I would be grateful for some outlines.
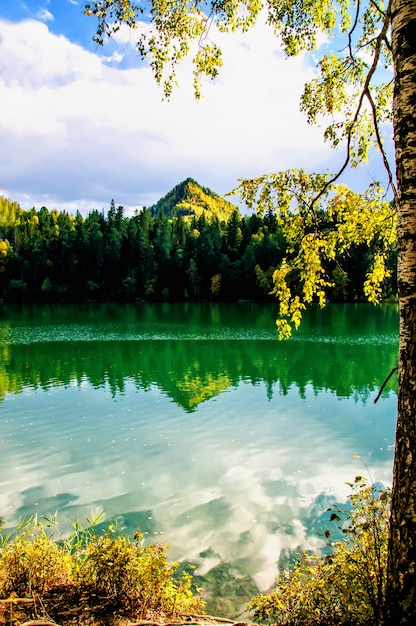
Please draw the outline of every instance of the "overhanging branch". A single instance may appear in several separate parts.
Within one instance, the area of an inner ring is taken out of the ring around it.
[[[370,100],[370,107],[372,102],[370,91],[370,85],[379,64],[382,45],[387,39],[387,34],[390,23],[391,11],[390,13],[391,1],[390,1],[386,13],[382,13],[384,17],[383,24],[380,32],[374,40],[375,41],[373,61],[365,79],[358,101],[356,110],[352,121],[347,131],[346,137],[347,141],[346,152],[346,157],[341,167],[335,175],[328,181],[325,184],[317,196],[312,201],[309,209],[313,212],[316,203],[333,183],[337,181],[348,165],[351,155],[351,144],[354,130],[360,115],[365,97]],[[383,145],[379,131],[375,107],[372,106],[374,129],[376,137],[377,145],[380,149],[385,167],[386,167],[389,178],[389,182],[392,187],[394,194],[396,194],[393,177]],[[356,25],[360,5],[358,0],[357,1],[357,12],[354,24],[349,33],[349,48],[351,58],[354,58],[351,46],[351,36]]]

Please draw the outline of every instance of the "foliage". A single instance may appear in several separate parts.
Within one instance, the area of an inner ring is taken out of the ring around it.
[[[305,305],[316,299],[321,307],[325,305],[330,287],[334,286],[328,277],[327,269],[330,263],[336,264],[354,247],[364,244],[372,250],[373,258],[364,283],[364,293],[370,302],[378,303],[382,294],[382,285],[391,272],[386,266],[390,251],[397,245],[396,214],[394,207],[383,199],[381,190],[374,185],[363,195],[354,193],[347,187],[328,182],[326,175],[310,175],[301,170],[289,170],[251,180],[244,180],[233,193],[240,195],[249,208],[261,213],[274,210],[277,224],[286,243],[285,255],[273,274],[274,287],[272,291],[279,301],[278,329],[281,337],[289,337],[293,328],[299,326]]]
[[[82,527],[78,521],[74,522],[74,534],[67,538],[55,540],[53,535],[58,529],[56,518],[39,518],[35,516],[20,523],[14,535],[1,538],[0,567],[0,598],[32,598],[35,602],[33,615],[45,614],[63,621],[79,606],[80,620],[97,611],[132,618],[145,618],[151,615],[173,616],[179,613],[200,611],[203,606],[202,598],[193,595],[191,575],[185,573],[180,577],[174,577],[179,563],[168,563],[165,544],[144,545],[143,536],[139,531],[132,540],[122,535],[114,523],[100,534],[95,529],[102,515],[90,519],[86,528]],[[61,603],[56,602],[57,595],[61,598]]]
[[[158,216],[162,214],[169,218],[181,215],[181,216],[190,218],[194,217],[199,218],[204,215],[210,220],[215,217],[221,220],[228,221],[231,215],[236,209],[235,205],[216,194],[208,188],[202,187],[192,178],[189,178],[177,185],[154,205],[150,209],[152,216]]]
[[[15,537],[2,542],[0,565],[0,597],[7,597],[13,595],[27,597],[35,596],[40,598],[52,588],[69,582],[70,572],[70,561],[69,556],[62,547],[49,539],[45,525],[35,516],[26,521],[20,522]]]
[[[293,569],[282,572],[277,580],[275,590],[269,595],[261,595],[251,601],[248,608],[254,611],[254,619],[283,626],[291,626],[295,624],[336,626],[354,624],[365,626],[375,626],[381,623],[384,613],[388,543],[390,491],[369,484],[359,475],[351,486],[351,510],[347,513],[340,509],[331,510],[330,520],[341,524],[340,528],[346,540],[329,541],[330,555],[320,555],[303,553]],[[331,534],[328,529],[324,535],[330,540]]]
[[[189,180],[178,186],[151,209],[144,209],[131,217],[124,216],[122,207],[112,201],[107,214],[92,211],[85,217],[46,209],[24,211],[20,209],[18,222],[11,214],[11,201],[0,202],[0,241],[8,252],[0,260],[0,296],[10,301],[37,301],[133,300],[138,299],[180,301],[184,299],[230,301],[241,299],[272,300],[275,293],[281,297],[281,315],[289,294],[296,296],[313,297],[313,289],[318,283],[327,300],[360,301],[371,295],[366,282],[374,262],[378,280],[374,294],[380,297],[395,296],[395,217],[388,205],[378,200],[377,194],[360,197],[344,188],[338,190],[337,202],[324,198],[321,203],[326,219],[317,227],[312,214],[290,202],[290,194],[276,177],[261,184],[241,184],[241,195],[251,208],[258,208],[255,215],[244,216],[230,203],[231,210],[225,213],[217,195]],[[192,191],[205,204],[198,219],[195,214],[186,216],[176,209]],[[291,174],[298,188],[294,193],[308,195],[306,184],[314,185],[317,181],[302,172]],[[337,260],[333,260],[328,242],[338,232]],[[359,215],[366,216],[366,228],[360,232]],[[313,243],[322,242],[314,257]],[[377,205],[385,211],[377,216],[375,212]],[[272,206],[274,197],[279,199],[277,209]],[[300,244],[296,240],[297,235],[303,235]]]

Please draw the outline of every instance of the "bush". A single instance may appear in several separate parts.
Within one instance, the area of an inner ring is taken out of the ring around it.
[[[0,597],[5,598],[13,595],[23,597],[42,596],[52,588],[56,586],[68,583],[71,577],[71,564],[69,556],[62,547],[49,539],[44,524],[34,516],[24,523],[20,523],[14,539],[7,538],[2,541],[2,547],[0,555]]]
[[[166,554],[168,547],[162,543],[145,546],[142,533],[138,532],[133,539],[123,536],[113,524],[100,534],[94,531],[100,516],[91,522],[86,529],[77,522],[73,523],[74,533],[65,540],[54,541],[53,534],[57,529],[56,519],[33,517],[19,525],[13,537],[0,535],[0,600],[29,598],[34,600],[29,617],[48,616],[62,623],[75,619],[84,624],[93,616],[107,616],[103,623],[113,623],[110,619],[125,617],[139,619],[157,615],[171,617],[178,613],[199,612],[203,609],[202,598],[192,594],[192,577],[188,574],[175,578],[178,563],[169,563]]]
[[[382,622],[384,612],[389,524],[390,492],[373,485],[369,486],[364,478],[356,477],[350,497],[352,508],[348,513],[340,509],[329,509],[331,521],[337,522],[345,537],[344,541],[329,541],[331,552],[328,556],[303,553],[300,559],[291,570],[284,571],[277,579],[275,588],[271,594],[257,596],[248,605],[248,610],[254,610],[254,618],[259,621],[270,622],[280,626],[309,625],[320,625],[333,626],[357,624],[364,626],[374,626]],[[325,536],[330,540],[331,532],[326,531]]]
[[[114,536],[109,532],[105,532],[100,536],[90,536],[77,564],[77,582],[81,587],[90,589],[92,593],[105,598],[117,608],[122,608],[124,613],[130,617],[143,618],[152,614],[172,615],[201,610],[201,601],[193,596],[191,589],[192,579],[187,573],[180,579],[173,578],[179,563],[169,564],[166,554],[166,545],[162,543],[142,547],[143,536],[138,532],[135,536],[135,543],[123,536]]]

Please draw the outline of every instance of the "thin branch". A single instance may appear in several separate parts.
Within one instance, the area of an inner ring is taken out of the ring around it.
[[[22,605],[26,604],[31,604],[35,603],[33,598],[26,598],[10,597],[12,598],[1,599],[0,601],[0,605],[9,604],[13,605],[16,604],[22,604]]]
[[[387,12],[383,11],[383,9],[374,1],[376,0],[370,0],[370,4],[384,17],[387,15],[388,9]]]
[[[392,369],[391,371],[384,381],[381,387],[377,396],[374,401],[374,405],[377,402],[381,395],[384,388],[394,372],[398,370],[398,366],[397,366],[393,368]]]
[[[380,33],[378,35],[364,42],[359,46],[357,46],[356,51],[357,52],[364,49],[364,50],[371,46],[374,43],[376,43],[376,48],[379,45]]]
[[[384,42],[386,46],[386,48],[390,51],[388,52],[392,52],[392,47],[391,43],[386,34],[384,38]]]
[[[310,210],[314,212],[314,206],[319,199],[334,182],[339,178],[346,168],[350,160],[350,150],[353,130],[360,114],[364,99],[369,92],[369,87],[372,79],[376,71],[380,57],[381,49],[381,44],[385,39],[390,22],[390,12],[391,0],[390,0],[381,31],[376,39],[377,43],[374,50],[374,56],[372,64],[367,75],[359,98],[355,114],[347,134],[347,154],[344,162],[337,174],[331,179],[327,181],[317,196],[313,200],[310,206]],[[389,168],[387,172],[391,172]]]
[[[215,15],[215,10],[213,9],[208,15],[205,20],[205,25],[204,29],[199,38],[198,44],[199,48],[203,49],[205,47],[205,43],[209,36],[209,32],[214,21]]]
[[[314,207],[318,200],[323,196],[333,183],[335,183],[345,170],[350,160],[350,156],[351,136],[352,131],[350,129],[347,136],[347,152],[345,160],[343,164],[337,173],[330,179],[326,182],[321,190],[317,195],[312,201],[310,206],[310,210],[315,213]]]
[[[360,107],[366,91],[368,91],[371,80],[377,68],[378,63],[380,58],[381,50],[381,43],[385,40],[390,23],[390,12],[391,0],[390,0],[386,15],[384,17],[383,25],[381,30],[378,36],[375,40],[377,42],[374,51],[374,57],[373,62],[369,71],[367,75],[366,80],[364,84],[363,92],[360,99],[359,105]],[[357,115],[355,116],[354,122],[356,121]]]
[[[377,143],[380,152],[382,156],[383,162],[388,175],[389,181],[389,185],[391,186],[395,199],[397,196],[397,192],[394,181],[393,175],[391,171],[390,165],[384,148],[378,125],[377,117],[377,113],[375,105],[369,89],[368,88],[366,95],[371,107],[374,127]]]
[[[357,27],[360,11],[360,0],[357,0],[356,9],[355,19],[353,24],[348,34],[348,46],[350,54],[350,57],[353,58],[354,56],[352,48],[352,36],[356,27]]]
[[[21,626],[57,626],[59,625],[54,622],[47,621],[41,620],[33,620],[22,623]]]

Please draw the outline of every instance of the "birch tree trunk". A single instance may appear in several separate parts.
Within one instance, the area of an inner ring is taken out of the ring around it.
[[[394,626],[416,624],[416,0],[392,0],[392,44],[395,69],[395,80],[393,114],[398,190],[398,243],[399,247],[398,280],[400,311],[400,335],[398,381],[398,412],[393,480],[393,489],[387,587],[387,625]]]

